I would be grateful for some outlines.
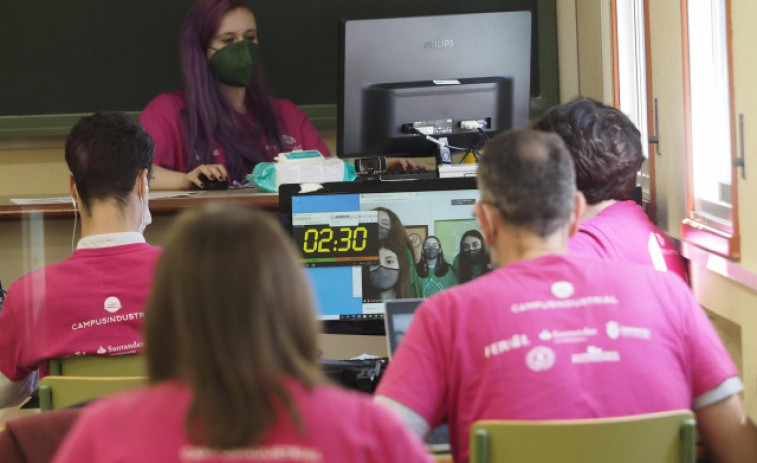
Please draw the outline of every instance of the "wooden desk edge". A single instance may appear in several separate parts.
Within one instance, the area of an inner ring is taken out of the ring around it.
[[[231,202],[255,207],[272,212],[278,212],[278,194],[234,191],[224,192],[215,192],[204,192],[190,196],[179,196],[170,198],[152,199],[149,204],[151,212],[156,215],[172,215],[188,208],[193,208],[214,202]],[[20,220],[40,215],[46,219],[56,219],[73,218],[74,209],[71,203],[57,204],[46,204],[26,205],[6,204],[0,205],[0,221],[7,221]]]

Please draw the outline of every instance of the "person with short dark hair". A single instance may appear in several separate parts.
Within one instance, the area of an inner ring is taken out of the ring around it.
[[[540,420],[609,417],[693,408],[705,443],[719,462],[757,461],[757,430],[745,413],[739,394],[744,389],[736,368],[702,308],[697,303],[685,282],[669,272],[660,272],[645,266],[566,252],[568,239],[576,230],[585,202],[574,183],[575,173],[570,154],[558,135],[530,130],[516,130],[500,134],[487,143],[477,171],[480,199],[474,209],[496,269],[470,282],[435,294],[420,305],[376,392],[377,400],[397,411],[409,427],[423,435],[446,419],[455,462],[468,462],[471,424],[480,419]]]
[[[637,174],[644,160],[640,133],[631,120],[618,109],[588,98],[578,98],[570,102],[552,108],[542,116],[531,123],[532,128],[558,134],[565,142],[572,155],[576,171],[576,185],[585,197],[587,204],[577,233],[569,242],[570,251],[602,258],[627,261],[651,266],[662,271],[669,271],[688,281],[686,266],[673,242],[657,227],[651,222],[641,207],[632,200]]]
[[[80,417],[56,456],[56,463],[136,461],[145,462],[200,461],[270,462],[275,461],[342,462],[431,461],[420,439],[407,432],[396,418],[362,394],[327,385],[318,363],[317,328],[311,293],[295,247],[268,213],[237,205],[215,204],[183,214],[173,226],[158,266],[148,307],[145,335],[150,386],[90,405]]]
[[[148,204],[148,180],[153,157],[153,142],[136,121],[123,113],[101,112],[81,119],[74,125],[65,142],[65,158],[71,173],[69,180],[71,195],[81,218],[81,237],[72,256],[62,262],[45,267],[24,276],[10,286],[0,316],[0,407],[19,404],[36,388],[38,375],[47,375],[47,360],[70,355],[122,355],[141,351],[143,310],[160,250],[147,244],[142,233],[151,220]]]

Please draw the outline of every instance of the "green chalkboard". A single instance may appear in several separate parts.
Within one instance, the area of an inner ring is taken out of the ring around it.
[[[99,110],[117,110],[138,113],[155,94],[180,87],[178,35],[182,20],[194,0],[1,0],[0,8],[0,136],[54,135],[66,133],[74,121],[83,114]],[[305,109],[317,125],[334,126],[336,116],[339,19],[529,9],[534,15],[534,56],[532,68],[532,110],[538,111],[558,100],[555,0],[478,0],[474,2],[453,0],[259,0],[251,2],[257,19],[264,65],[274,92],[279,96],[290,99]]]

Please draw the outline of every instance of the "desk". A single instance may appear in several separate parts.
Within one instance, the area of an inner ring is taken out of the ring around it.
[[[150,200],[150,209],[153,215],[173,215],[185,209],[196,207],[213,202],[232,202],[256,207],[273,212],[278,211],[278,197],[276,193],[265,193],[253,188],[242,188],[237,189],[206,191],[197,191],[182,196],[183,192],[176,192],[177,196]],[[69,219],[73,217],[74,210],[72,203],[25,205],[19,205],[12,203],[10,197],[0,197],[0,221],[21,220],[26,216],[33,214],[39,214],[48,219],[64,218]],[[38,199],[51,196],[42,196],[24,195],[25,198]]]

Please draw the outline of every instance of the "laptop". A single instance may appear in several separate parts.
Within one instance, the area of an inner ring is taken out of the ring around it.
[[[387,300],[385,303],[385,311],[384,322],[387,341],[387,350],[389,358],[391,359],[399,344],[402,338],[406,332],[411,322],[415,311],[420,304],[425,299],[419,298],[412,299],[403,299]]]
[[[420,298],[406,299],[387,300],[385,303],[385,313],[384,320],[388,349],[388,355],[391,360],[393,355],[410,325],[415,312],[424,299]],[[445,424],[441,424],[428,435],[425,441],[426,444],[433,453],[450,453],[449,435],[448,426]]]

